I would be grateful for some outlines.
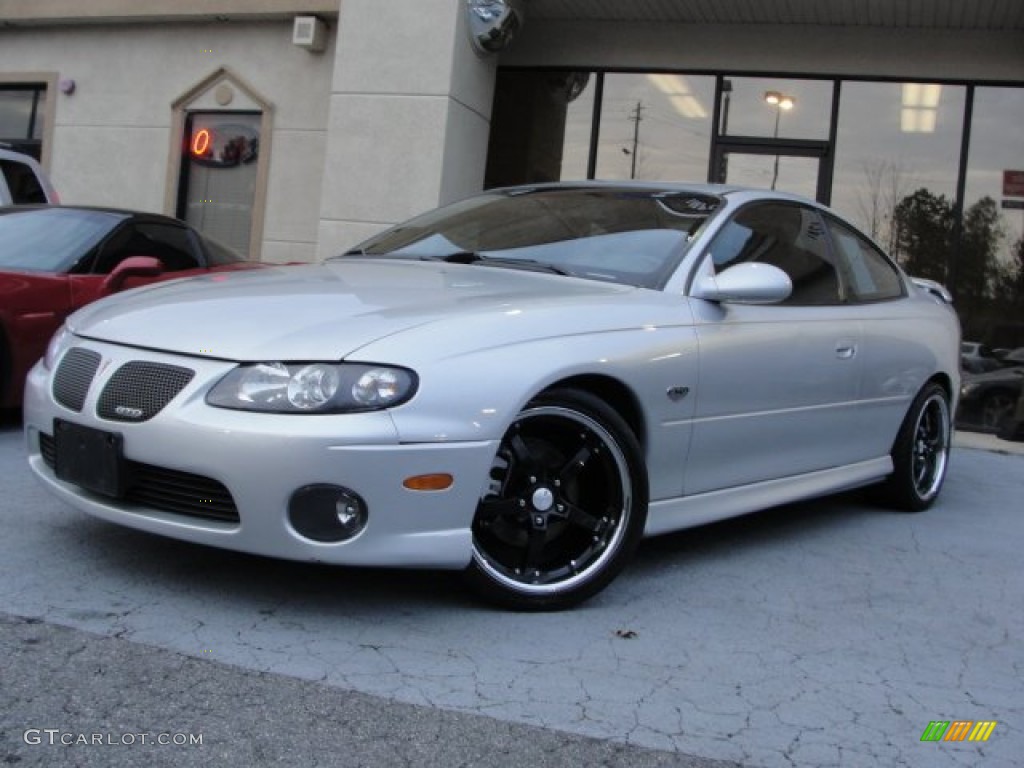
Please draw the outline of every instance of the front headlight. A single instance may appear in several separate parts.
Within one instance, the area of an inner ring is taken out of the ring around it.
[[[349,363],[289,363],[274,362],[238,366],[223,378],[207,394],[206,403],[216,407],[274,413],[337,413],[376,410],[392,407],[408,401],[416,392],[417,377],[412,371],[399,367]]]
[[[979,385],[975,383],[967,383],[962,385],[960,393],[960,397],[963,399],[971,398],[978,389]]]
[[[62,354],[70,345],[74,337],[72,332],[68,329],[66,325],[62,325],[51,338],[43,358],[43,363],[45,368],[50,371],[54,369]]]

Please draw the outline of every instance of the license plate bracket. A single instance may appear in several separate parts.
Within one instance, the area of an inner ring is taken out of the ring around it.
[[[54,419],[55,456],[55,473],[58,479],[81,487],[92,492],[115,498],[123,497],[125,476],[123,450],[123,435],[80,425],[60,419]]]

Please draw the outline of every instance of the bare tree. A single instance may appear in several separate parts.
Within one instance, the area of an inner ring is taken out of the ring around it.
[[[891,252],[897,244],[898,236],[894,214],[897,206],[906,196],[908,185],[908,175],[903,165],[897,160],[876,159],[864,162],[863,169],[865,184],[858,198],[858,208],[868,234]]]

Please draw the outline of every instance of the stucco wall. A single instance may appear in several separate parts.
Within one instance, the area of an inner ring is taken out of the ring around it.
[[[470,195],[482,188],[494,84],[495,58],[476,56],[467,36],[464,2],[452,0],[421,0],[387,3],[376,0],[345,0],[340,5],[338,53],[335,63],[325,181],[321,200],[320,257],[329,256],[390,225],[438,205]]]
[[[273,124],[261,257],[268,261],[311,260],[315,254],[334,50],[332,33],[328,50],[316,55],[291,44],[292,22],[288,21],[130,24],[56,27],[0,28],[0,70],[9,78],[19,72],[52,72],[75,81],[77,87],[72,95],[57,94],[50,172],[64,202],[125,207],[173,213],[164,209],[171,148],[172,102],[219,67],[228,67],[273,106]]]

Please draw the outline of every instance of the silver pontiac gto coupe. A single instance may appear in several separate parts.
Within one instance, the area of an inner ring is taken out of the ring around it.
[[[874,483],[883,503],[918,511],[934,502],[945,476],[955,395],[959,390],[960,327],[943,288],[908,278],[878,247],[827,208],[786,194],[716,186],[594,183],[529,186],[491,191],[400,224],[325,264],[206,276],[136,290],[100,301],[72,315],[28,378],[24,416],[30,467],[54,493],[79,509],[109,521],[193,542],[282,558],[349,565],[464,569],[474,587],[501,605],[524,609],[565,608],[597,593],[617,575],[643,538],[796,500]]]

